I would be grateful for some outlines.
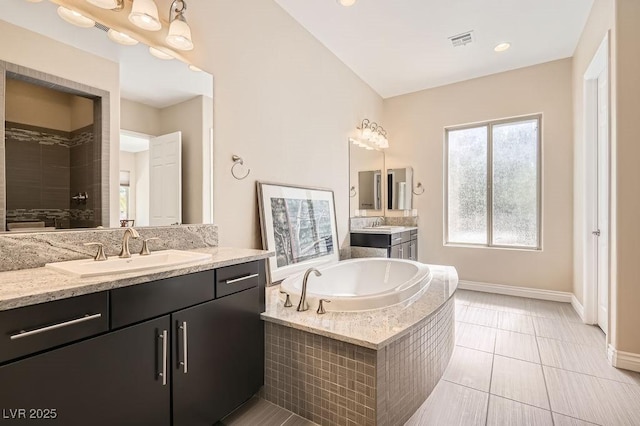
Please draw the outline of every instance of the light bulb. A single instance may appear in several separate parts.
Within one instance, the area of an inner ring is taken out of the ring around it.
[[[138,44],[137,40],[126,34],[117,31],[113,29],[109,29],[107,33],[108,38],[113,41],[120,44],[124,45],[131,46]]]
[[[86,0],[88,3],[93,5],[94,6],[104,9],[116,9],[120,7],[122,3],[117,0]]]
[[[189,26],[182,17],[178,17],[172,21],[169,28],[169,32],[166,38],[166,42],[173,47],[180,50],[192,50],[194,47],[191,37],[191,30]]]
[[[164,51],[164,49],[162,50],[159,48],[149,47],[149,50],[151,54],[155,57],[159,59],[165,60],[169,60],[174,59],[174,56]]]
[[[85,28],[89,28],[95,26],[95,21],[91,19],[84,16],[78,12],[67,8],[62,6],[58,6],[57,12],[60,17],[67,22],[79,27]]]
[[[338,0],[338,3],[343,6],[348,7],[353,5],[354,3],[355,5],[356,0]]]
[[[153,0],[134,0],[133,3],[131,12],[128,18],[133,24],[143,29],[150,31],[156,31],[160,30],[162,26],[159,19],[157,7]]]

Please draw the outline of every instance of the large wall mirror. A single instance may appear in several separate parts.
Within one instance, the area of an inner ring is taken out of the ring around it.
[[[34,3],[13,0],[1,17],[0,26],[17,44],[30,43],[26,50],[48,52],[60,50],[59,60],[41,61],[13,51],[7,53],[0,49],[0,61],[6,61],[3,79],[6,95],[3,105],[4,135],[0,158],[4,163],[6,179],[0,179],[0,230],[10,232],[103,227],[212,223],[212,176],[213,76],[191,69],[178,60],[164,60],[151,56],[146,45],[122,46],[108,40],[104,27],[78,28],[63,21],[57,16],[55,4],[48,2]],[[108,69],[96,69],[96,57],[117,63]],[[96,75],[109,79],[109,90],[104,90]],[[77,50],[70,55],[69,47]]]
[[[349,141],[350,193],[350,217],[362,215],[365,210],[367,216],[383,216],[384,212],[384,155],[383,151],[379,150],[363,148]]]

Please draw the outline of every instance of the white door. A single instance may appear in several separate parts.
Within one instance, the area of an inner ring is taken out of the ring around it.
[[[150,139],[149,150],[149,225],[156,226],[182,224],[182,215],[181,144],[181,131]]]
[[[595,184],[596,190],[596,220],[597,228],[594,235],[596,239],[597,291],[597,323],[607,334],[608,311],[609,267],[609,122],[608,89],[608,75],[606,67],[597,78],[597,140]]]

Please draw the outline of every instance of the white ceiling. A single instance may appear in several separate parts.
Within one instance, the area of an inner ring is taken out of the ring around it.
[[[121,97],[159,108],[163,108],[192,98],[198,95],[213,96],[213,76],[204,72],[194,72],[188,69],[187,65],[177,60],[163,61],[150,55],[147,47],[141,44],[134,46],[121,46],[109,40],[104,32],[95,28],[79,28],[69,24],[58,17],[55,4],[49,2],[33,3],[22,0],[11,0],[11,7],[3,7],[0,19],[30,30],[101,57],[120,63]]]
[[[124,132],[120,132],[120,151],[136,153],[149,150],[149,137],[146,137]]]
[[[359,0],[352,7],[343,7],[335,0],[274,0],[376,91],[385,98],[572,56],[589,14],[593,0]],[[453,48],[448,37],[474,30],[475,41],[468,46]],[[493,49],[498,43],[507,41],[512,45],[508,52],[496,53]]]

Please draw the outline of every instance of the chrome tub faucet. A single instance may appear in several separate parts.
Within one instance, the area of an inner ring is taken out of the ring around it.
[[[312,272],[317,276],[322,276],[321,272],[315,268],[309,268],[305,273],[303,278],[303,282],[301,295],[299,303],[297,307],[297,311],[302,312],[308,310],[309,307],[306,301],[307,284],[309,277]]]

